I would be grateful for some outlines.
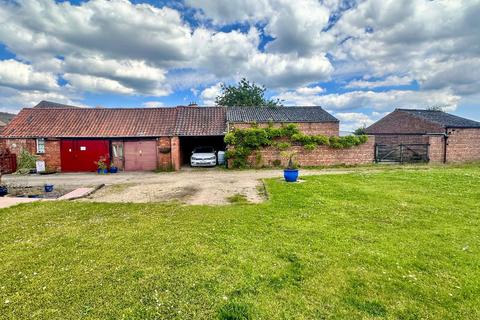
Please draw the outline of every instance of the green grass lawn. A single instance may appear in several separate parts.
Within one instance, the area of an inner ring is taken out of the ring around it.
[[[0,319],[9,319],[273,319],[480,319],[480,166],[404,170],[309,177],[303,183],[287,184],[278,180],[266,181],[270,200],[264,204],[254,205],[241,202],[227,206],[184,206],[176,204],[105,204],[62,202],[36,203],[0,210]]]

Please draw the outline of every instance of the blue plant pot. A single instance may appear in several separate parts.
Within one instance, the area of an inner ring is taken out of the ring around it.
[[[284,169],[284,177],[287,182],[296,182],[298,178],[298,169]]]
[[[44,191],[47,192],[52,192],[54,188],[54,185],[50,184],[45,184],[44,187]]]
[[[103,172],[105,174],[109,173],[108,172],[108,169],[104,169]]]
[[[102,170],[101,169],[97,169],[97,173],[100,174],[102,173]]]
[[[116,167],[110,167],[110,173],[117,173],[118,172],[118,168]]]
[[[5,186],[0,186],[0,197],[2,197],[8,194],[8,188]]]

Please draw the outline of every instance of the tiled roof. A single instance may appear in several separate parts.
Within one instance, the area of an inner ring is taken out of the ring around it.
[[[49,103],[50,107],[32,108],[23,109],[5,128],[2,133],[3,137],[116,137],[140,137],[144,136],[155,137],[161,136],[192,135],[222,135],[226,132],[225,107],[188,107],[166,108],[67,108],[61,106],[55,107]]]
[[[254,122],[315,122],[339,122],[339,120],[334,117],[319,106],[311,107],[278,107],[274,108],[264,107],[263,108],[257,107],[227,107],[227,120],[230,122],[245,122],[249,123]]]
[[[107,108],[102,109],[92,108],[28,108],[23,110],[7,125],[1,135],[5,137],[126,137],[149,136],[164,136],[171,135],[175,126],[176,108],[144,108],[140,109],[130,108],[119,109]]]
[[[447,113],[440,111],[431,110],[409,109],[396,109],[396,110],[408,113],[412,115],[423,119],[428,121],[437,123],[441,125],[446,128],[480,128],[480,122],[464,118]]]
[[[175,135],[182,136],[191,136],[224,135],[226,132],[226,113],[224,107],[177,107],[177,119],[175,127]]]

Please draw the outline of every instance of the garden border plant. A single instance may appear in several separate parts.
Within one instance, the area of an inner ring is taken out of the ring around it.
[[[321,145],[337,149],[349,148],[366,143],[369,138],[365,135],[352,135],[340,137],[339,136],[309,135],[300,132],[296,124],[281,125],[280,127],[275,127],[270,122],[267,127],[259,127],[255,122],[251,128],[243,129],[234,129],[225,135],[224,142],[233,148],[227,151],[225,155],[227,159],[231,159],[233,168],[243,168],[248,166],[248,157],[255,151],[260,150],[260,148],[272,146],[280,150],[285,150],[289,148],[293,145],[299,145],[310,151]]]

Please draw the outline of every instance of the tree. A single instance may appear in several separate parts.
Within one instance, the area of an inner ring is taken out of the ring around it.
[[[222,84],[222,92],[215,100],[218,105],[227,106],[249,106],[272,107],[279,107],[283,106],[279,99],[274,100],[265,98],[264,93],[265,95],[266,87],[257,85],[253,82],[251,83],[244,78],[235,86],[226,85]]]
[[[354,130],[354,135],[365,135],[366,133],[366,128],[367,127],[364,126],[360,127]]]
[[[427,108],[427,110],[432,111],[442,111],[442,112],[444,111],[444,107],[443,107],[439,105],[437,106],[431,106]]]

